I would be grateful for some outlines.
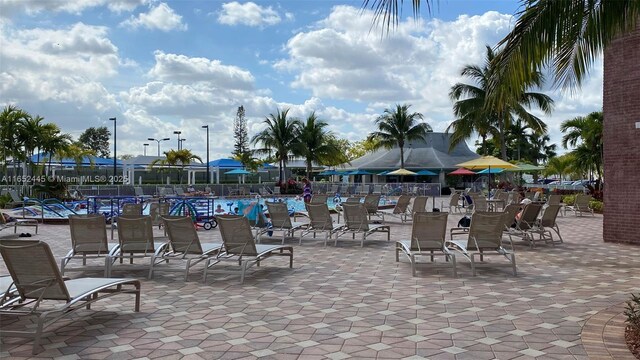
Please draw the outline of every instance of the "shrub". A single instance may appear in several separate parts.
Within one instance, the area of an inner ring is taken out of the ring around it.
[[[562,197],[562,202],[567,205],[574,205],[575,201],[576,194],[573,195],[566,195]]]
[[[627,301],[626,306],[624,313],[627,317],[626,322],[636,331],[640,331],[640,293],[637,295],[631,294],[632,297],[631,300]]]
[[[591,200],[589,204],[590,208],[594,210],[594,212],[598,213],[602,213],[603,211],[603,202],[598,200]]]

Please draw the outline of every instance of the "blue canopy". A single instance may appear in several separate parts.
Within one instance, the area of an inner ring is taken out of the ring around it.
[[[426,170],[422,170],[415,173],[418,175],[431,176],[435,176],[439,175],[431,171],[424,169]]]
[[[221,158],[219,159],[213,160],[208,163],[210,167],[226,168],[231,169],[243,169],[244,165],[239,161],[234,159],[228,158]],[[261,164],[261,168],[266,169],[272,169],[276,168],[276,167],[267,163]]]
[[[248,171],[243,169],[235,169],[233,170],[232,170],[225,172],[225,175],[241,175],[250,174],[252,173]]]
[[[67,166],[76,166],[77,164],[75,160],[71,158],[67,158],[59,159],[55,157],[52,158],[51,157],[51,154],[45,153],[41,153],[39,154],[35,154],[30,157],[30,162],[36,163],[38,160],[42,163],[49,163],[49,159],[51,159],[51,164]],[[90,166],[92,160],[94,166],[113,166],[113,159],[109,158],[102,158],[94,156],[84,156],[79,166]],[[123,161],[116,159],[116,165],[121,166]]]
[[[386,175],[391,171],[387,170],[385,171],[384,171],[380,173],[376,174],[379,176],[384,176]]]
[[[505,170],[501,168],[488,168],[481,171],[477,172],[477,174],[498,174],[503,172]]]
[[[318,175],[324,176],[333,175],[340,175],[341,173],[335,170],[326,170],[324,171],[319,173]]]
[[[361,170],[359,169],[349,172],[348,172],[343,175],[372,175],[374,174],[365,170]]]

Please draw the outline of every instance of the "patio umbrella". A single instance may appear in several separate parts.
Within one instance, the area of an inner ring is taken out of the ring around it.
[[[369,172],[370,171],[362,170],[358,169],[347,173],[344,175],[373,175],[373,173]]]
[[[387,174],[391,171],[387,170],[382,172],[381,172],[376,175],[380,176],[384,176],[389,175]]]
[[[473,172],[464,168],[460,168],[452,172],[448,173],[448,175],[466,176],[467,175],[475,175],[477,174]]]
[[[498,174],[504,172],[502,171],[506,171],[504,169],[496,168],[487,168],[476,173],[479,174]]]
[[[402,175],[400,176],[407,175],[415,175],[418,173],[402,168],[395,170],[387,173],[387,175]]]
[[[235,170],[231,170],[224,173],[227,175],[239,175],[238,178],[239,183],[244,183],[244,175],[249,174],[251,174],[252,173],[248,171],[243,169],[233,169]]]
[[[541,171],[545,169],[545,167],[528,164],[522,163],[518,163],[516,164],[517,168],[506,169],[506,171],[513,172],[528,172]]]
[[[416,175],[431,176],[436,176],[437,174],[431,171],[424,169],[426,170],[421,170],[416,173]]]
[[[508,162],[502,160],[493,156],[482,156],[482,157],[469,161],[458,164],[455,166],[460,166],[471,170],[478,169],[488,169],[489,179],[489,190],[491,190],[491,168],[510,169],[517,168],[517,166]]]

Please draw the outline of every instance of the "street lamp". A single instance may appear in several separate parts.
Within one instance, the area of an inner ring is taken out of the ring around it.
[[[157,143],[157,156],[160,157],[160,142],[165,141],[167,141],[171,139],[169,138],[158,139],[152,138],[148,138],[149,141],[156,141]]]
[[[210,182],[210,178],[209,159],[209,125],[203,125],[202,128],[205,128],[207,132],[206,149],[206,162],[207,160],[206,169],[206,183],[209,184]]]
[[[116,117],[111,117],[113,118],[109,118],[109,120],[114,122],[114,146],[113,165],[113,177],[111,183],[114,183],[116,178],[116,168],[117,148],[117,137],[116,126],[117,122]]]
[[[184,138],[183,138],[179,140],[179,150],[180,150],[184,149],[184,145],[182,143],[187,140]]]
[[[149,145],[148,143],[144,143],[143,146],[144,156],[148,155],[147,154],[147,148]]]
[[[174,131],[173,134],[177,134],[178,136],[178,146],[177,150],[180,150],[181,148],[181,142],[180,137],[181,131]]]

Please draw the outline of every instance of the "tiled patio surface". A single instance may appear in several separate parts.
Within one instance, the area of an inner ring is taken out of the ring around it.
[[[602,215],[578,217],[568,215],[557,220],[566,243],[554,247],[542,245],[532,249],[524,245],[517,245],[518,276],[514,278],[509,268],[480,269],[478,277],[472,277],[468,262],[459,256],[459,278],[452,278],[450,269],[421,268],[417,277],[411,277],[410,266],[404,258],[396,264],[393,239],[407,239],[411,225],[392,222],[392,242],[387,242],[381,233],[360,249],[359,242],[345,241],[324,248],[319,240],[305,239],[300,247],[294,240],[294,268],[289,270],[286,258],[270,258],[259,268],[253,267],[244,284],[239,285],[239,277],[215,273],[203,285],[200,264],[185,284],[180,273],[160,273],[152,280],[144,279],[141,313],[133,313],[133,296],[121,295],[96,303],[91,310],[78,311],[43,340],[44,350],[37,356],[65,359],[247,359],[260,358],[283,359],[538,359],[587,359],[580,335],[583,324],[595,313],[628,299],[629,293],[640,291],[640,247],[602,243]],[[70,243],[68,225],[44,225],[36,238],[49,242],[57,258],[64,255]],[[1,345],[0,358],[31,357],[31,343],[23,339],[6,338]],[[202,240],[219,240],[219,230],[199,231]],[[114,276],[146,277],[145,271],[127,273],[115,272]],[[448,225],[454,227],[461,215],[451,214]],[[83,275],[102,276],[96,272],[87,272]],[[9,230],[4,230],[0,237],[7,237]]]

